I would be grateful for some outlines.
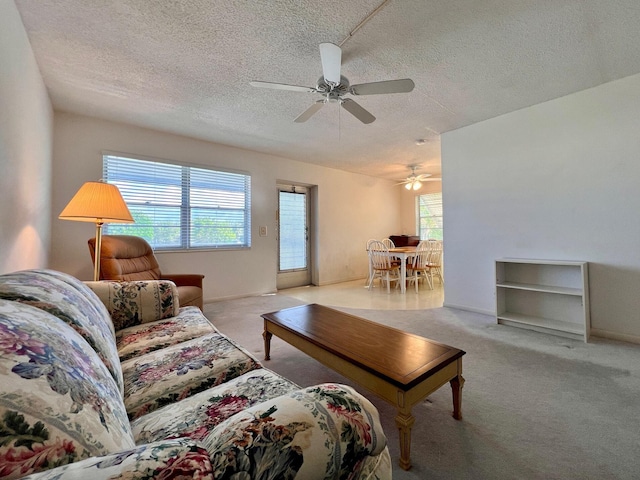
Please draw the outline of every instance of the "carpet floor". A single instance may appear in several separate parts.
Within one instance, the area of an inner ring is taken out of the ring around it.
[[[328,382],[344,383],[354,386],[379,408],[393,462],[395,479],[640,479],[640,346],[594,338],[588,343],[496,324],[493,317],[446,308],[404,311],[337,308],[343,311],[459,348],[467,352],[463,360],[464,386],[462,396],[463,421],[456,421],[452,416],[451,389],[447,384],[412,409],[416,420],[412,431],[411,470],[405,471],[398,467],[399,447],[394,408],[371,392],[327,368],[274,336],[271,343],[271,360],[262,362],[265,366],[302,386]],[[223,332],[238,342],[262,360],[264,355],[260,314],[302,304],[300,300],[282,295],[268,295],[223,301],[205,305],[205,315]]]

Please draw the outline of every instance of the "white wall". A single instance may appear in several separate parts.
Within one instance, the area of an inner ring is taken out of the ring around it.
[[[495,313],[494,260],[504,257],[581,260],[589,261],[592,328],[595,334],[636,341],[640,336],[640,74],[575,94],[534,106],[442,135],[443,196],[445,248],[445,304],[488,313]]]
[[[51,105],[19,14],[13,1],[1,1],[0,6],[0,192],[2,198],[0,208],[0,273],[29,268],[46,267],[49,243],[51,148],[53,115]]]
[[[369,237],[382,237],[400,229],[400,194],[393,182],[321,167],[277,157],[126,125],[56,111],[54,126],[52,240],[51,268],[68,272],[82,279],[91,279],[92,270],[87,240],[95,234],[92,224],[59,220],[57,216],[84,181],[100,179],[102,170],[102,151],[106,150],[194,164],[243,170],[252,175],[252,246],[250,250],[173,253],[158,253],[162,270],[168,273],[192,272],[205,274],[205,301],[276,291],[277,245],[275,236],[278,180],[317,186],[318,284],[325,284],[367,277],[368,267],[364,247]],[[266,237],[258,237],[259,225],[266,225],[270,234]]]

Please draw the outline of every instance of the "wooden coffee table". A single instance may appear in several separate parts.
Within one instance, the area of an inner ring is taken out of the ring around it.
[[[311,304],[260,315],[264,320],[265,361],[270,359],[270,343],[272,335],[277,336],[334,370],[374,392],[397,408],[396,424],[399,429],[400,445],[400,466],[407,471],[410,467],[411,428],[415,420],[411,413],[412,407],[449,381],[453,394],[453,417],[460,420],[462,416],[461,403],[461,392],[464,382],[462,375],[462,358],[464,351],[317,304]]]

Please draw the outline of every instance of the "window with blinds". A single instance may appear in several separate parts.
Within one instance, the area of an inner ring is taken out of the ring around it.
[[[443,222],[442,197],[442,193],[433,193],[416,196],[418,217],[417,217],[420,240],[432,239],[443,240]]]
[[[108,234],[136,235],[144,238],[156,249],[185,249],[242,248],[251,246],[250,190],[252,181],[249,175],[112,155],[103,155],[103,177],[105,181],[117,185],[135,220],[135,224],[104,224],[104,232]]]

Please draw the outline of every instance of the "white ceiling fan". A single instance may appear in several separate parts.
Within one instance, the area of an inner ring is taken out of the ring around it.
[[[405,185],[406,190],[417,190],[421,188],[422,182],[437,181],[441,181],[441,177],[432,177],[432,174],[424,174],[416,175],[416,165],[412,165],[408,167],[411,168],[411,175],[404,180],[395,185]]]
[[[323,43],[319,45],[323,72],[323,76],[318,79],[316,87],[308,87],[269,82],[255,81],[249,82],[252,86],[256,87],[322,94],[323,99],[318,100],[293,121],[300,123],[305,122],[327,103],[337,103],[363,123],[367,124],[372,123],[377,118],[350,98],[344,98],[346,94],[357,95],[368,95],[412,92],[415,85],[411,79],[392,80],[351,85],[346,77],[341,75],[341,56],[342,52],[340,47],[331,43]]]

